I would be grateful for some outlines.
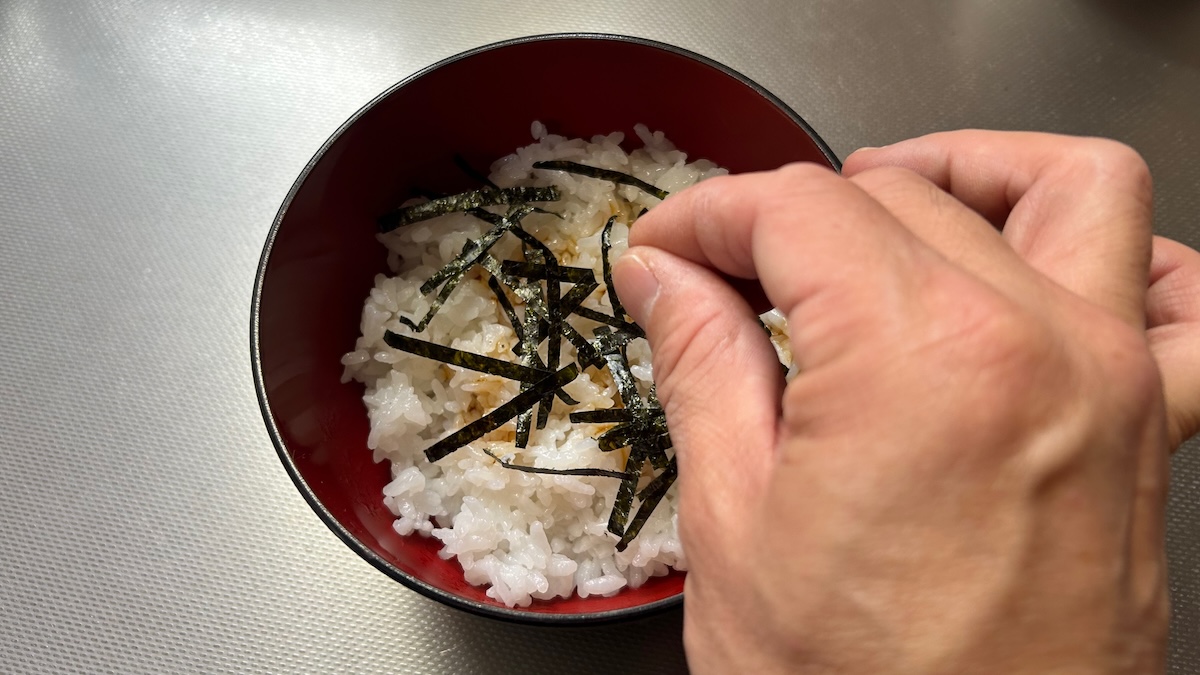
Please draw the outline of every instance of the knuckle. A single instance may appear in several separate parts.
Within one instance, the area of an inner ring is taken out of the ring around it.
[[[894,166],[885,166],[867,170],[849,179],[862,189],[891,210],[904,212],[916,209],[933,209],[935,213],[940,212],[951,198],[947,193],[918,173],[907,168]]]
[[[1143,333],[1137,329],[1121,321],[1115,319],[1098,323],[1093,332],[1094,352],[1097,362],[1096,369],[1106,381],[1115,385],[1105,388],[1114,399],[1113,405],[1119,409],[1127,410],[1139,418],[1143,418],[1151,411],[1162,405],[1163,385],[1161,374]]]
[[[754,207],[743,198],[742,192],[744,185],[740,177],[727,175],[705,180],[692,189],[693,209],[697,221],[693,225],[697,244],[702,255],[718,267],[740,269],[752,265],[752,258],[749,248],[749,238],[744,228],[755,221]]]
[[[998,305],[980,307],[962,324],[958,336],[962,340],[951,353],[958,354],[959,366],[978,383],[977,390],[998,408],[1022,405],[1030,390],[1045,373],[1052,371],[1062,357],[1057,350],[1057,343],[1048,326],[1026,312],[999,299]]]
[[[1074,169],[1085,171],[1100,180],[1112,183],[1116,186],[1148,201],[1152,190],[1152,180],[1150,168],[1144,158],[1130,146],[1114,140],[1098,138],[1083,139],[1076,145],[1072,156]]]
[[[828,176],[831,172],[830,168],[811,162],[794,162],[780,167],[775,173],[784,186],[807,182],[811,179]]]
[[[864,171],[848,179],[869,191],[880,190],[906,189],[915,183],[926,182],[920,175],[909,169],[896,166],[881,166]]]

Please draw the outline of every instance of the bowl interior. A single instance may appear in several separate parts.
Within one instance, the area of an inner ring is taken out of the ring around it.
[[[597,616],[661,602],[681,594],[683,574],[671,574],[610,598],[556,600],[509,612],[464,581],[458,562],[439,559],[437,540],[396,535],[380,492],[390,478],[387,463],[375,464],[366,445],[368,422],[359,384],[341,384],[340,356],[354,347],[363,302],[377,273],[386,271],[384,248],[375,240],[375,217],[407,198],[414,186],[444,193],[474,187],[451,162],[455,152],[479,168],[531,141],[530,122],[541,119],[552,133],[573,137],[625,130],[628,150],[640,145],[632,129],[637,122],[663,132],[692,159],[707,158],[736,172],[774,168],[791,161],[836,162],[826,148],[781,107],[753,87],[716,66],[677,50],[638,40],[577,36],[512,42],[472,52],[424,71],[368,105],[330,141],[301,177],[277,220],[260,273],[256,310],[258,383],[272,434],[300,489],[335,532],[380,569],[425,593],[471,609],[501,615]]]

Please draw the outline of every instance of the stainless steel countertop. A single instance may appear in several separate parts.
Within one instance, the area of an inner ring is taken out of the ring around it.
[[[261,247],[277,207],[307,160],[344,119],[386,87],[431,62],[471,47],[518,35],[583,30],[639,35],[676,44],[722,61],[764,84],[805,116],[839,154],[939,129],[974,127],[1035,129],[1116,137],[1141,150],[1156,176],[1157,231],[1200,247],[1200,4],[1194,1],[1075,0],[747,1],[444,2],[315,0],[44,2],[10,0],[0,5],[0,611],[0,672],[201,672],[664,673],[684,671],[678,612],[633,625],[563,631],[511,626],[463,615],[420,597],[369,567],[324,527],[291,485],[266,435],[251,384],[247,334],[251,287]],[[1200,674],[1200,446],[1193,442],[1175,461],[1169,539],[1175,617],[1170,672]]]

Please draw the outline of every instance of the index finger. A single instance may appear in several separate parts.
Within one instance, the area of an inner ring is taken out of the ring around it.
[[[930,270],[947,263],[913,236],[888,210],[857,186],[832,171],[813,164],[794,164],[775,171],[713,178],[672,196],[640,219],[630,233],[630,246],[651,246],[733,277],[758,280],[771,303],[788,316],[793,325],[793,342],[799,344],[836,320],[868,330],[889,318],[877,310],[881,288],[898,297],[917,297],[912,290]],[[796,357],[809,363],[823,354],[798,348]],[[843,341],[821,343],[826,347],[839,347]]]
[[[1114,313],[1132,325],[1141,326],[1144,319],[1144,296],[1150,259],[1151,193],[1150,173],[1141,157],[1126,145],[1107,139],[1064,136],[1043,133],[966,130],[932,134],[885,147],[856,152],[844,163],[847,177],[881,166],[898,166],[914,171],[988,219],[1030,266],[1069,290]]]

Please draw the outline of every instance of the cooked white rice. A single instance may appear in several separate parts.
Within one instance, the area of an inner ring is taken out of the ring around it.
[[[383,501],[397,517],[393,526],[402,535],[432,536],[443,542],[442,557],[456,557],[471,584],[489,584],[487,595],[509,606],[527,606],[535,599],[613,594],[687,565],[677,532],[676,491],[673,487],[629,547],[619,553],[606,527],[619,482],[615,478],[533,474],[503,468],[480,449],[484,447],[511,462],[538,467],[623,469],[624,452],[601,453],[594,437],[610,425],[570,424],[569,411],[618,407],[620,398],[607,372],[586,371],[564,389],[581,404],[571,409],[556,400],[546,428],[532,432],[529,448],[515,448],[513,422],[433,464],[422,453],[429,445],[517,395],[520,383],[439,363],[390,348],[384,342],[384,330],[413,335],[396,317],[419,321],[432,299],[419,293],[421,284],[460,252],[467,241],[481,236],[489,225],[471,215],[453,214],[403,227],[382,237],[394,276],[379,275],[365,305],[356,349],[343,357],[346,378],[363,382],[371,429],[368,442],[377,460],[390,460],[393,479],[383,490]],[[536,121],[531,130],[536,142],[494,163],[490,177],[499,187],[558,185],[564,198],[550,206],[565,218],[533,213],[522,225],[551,249],[562,264],[600,269],[600,231],[611,214],[620,213],[624,222],[659,200],[634,188],[560,172],[532,171],[535,161],[561,159],[627,172],[671,192],[726,171],[703,159],[692,163],[661,134],[636,127],[644,148],[626,154],[621,132],[585,140],[551,135]],[[467,351],[512,361],[516,337],[480,273],[472,272],[419,337]],[[650,353],[645,340],[635,340],[628,348],[631,371],[645,392],[653,381]],[[520,245],[508,235],[491,252],[500,259],[520,257]],[[583,305],[611,314],[603,283]],[[626,248],[628,228],[618,223],[613,229],[613,258]],[[574,350],[564,339],[563,364],[574,359]],[[573,317],[586,336],[595,323]]]

